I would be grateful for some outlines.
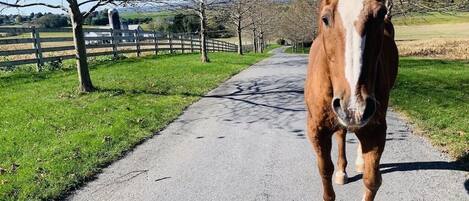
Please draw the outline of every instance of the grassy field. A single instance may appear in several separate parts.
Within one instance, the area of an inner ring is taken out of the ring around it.
[[[396,26],[396,40],[420,40],[441,38],[444,39],[456,39],[469,38],[469,24],[467,21],[466,23],[450,24],[444,24],[422,25],[400,26]]]
[[[469,30],[469,12],[448,14],[430,13],[423,15],[410,16],[405,18],[401,17],[392,18],[395,25],[396,33],[396,38],[400,54],[403,56],[415,56],[438,59],[469,59]]]
[[[0,200],[47,200],[59,198],[67,191],[78,186],[91,177],[110,162],[117,159],[126,151],[153,135],[174,119],[189,105],[223,81],[254,63],[268,56],[267,54],[250,54],[239,56],[233,53],[210,53],[212,63],[200,64],[198,54],[136,58],[102,63],[94,66],[91,71],[92,78],[99,91],[91,94],[76,94],[77,83],[76,72],[72,70],[36,73],[16,73],[0,76],[0,129],[0,192]]]
[[[469,12],[451,12],[443,13],[435,12],[431,12],[429,13],[421,14],[417,13],[404,16],[397,16],[393,18],[393,22],[397,25],[421,25],[440,24],[467,23],[469,20]]]
[[[452,156],[463,161],[469,162],[469,78],[469,61],[451,61],[405,57],[407,58],[401,58],[398,80],[397,84],[392,93],[392,106],[407,115],[420,129],[422,134],[430,138],[433,144],[441,147]]]
[[[299,54],[309,54],[310,48],[310,47],[299,48],[295,51],[293,47],[290,47],[285,50],[286,53]]]

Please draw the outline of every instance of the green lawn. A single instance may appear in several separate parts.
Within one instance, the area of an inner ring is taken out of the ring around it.
[[[91,71],[92,78],[99,91],[91,94],[77,94],[77,74],[72,70],[37,73],[29,73],[19,72],[0,76],[0,157],[0,200],[47,200],[60,198],[65,192],[78,186],[98,172],[105,166],[142,141],[152,136],[181,114],[186,107],[223,81],[254,63],[269,56],[266,54],[247,54],[242,56],[232,53],[210,53],[212,63],[200,64],[198,54],[134,58],[94,65]]]
[[[462,161],[469,162],[469,73],[469,61],[450,61],[412,58],[401,58],[398,81],[392,93],[392,106],[402,112],[408,115],[413,122],[420,128],[425,136],[429,137],[434,144],[440,146],[452,156]]]
[[[392,21],[396,25],[419,25],[440,24],[447,24],[462,23],[466,22],[466,24],[469,20],[469,12],[448,12],[444,13],[434,12],[431,12],[422,14],[419,13],[411,14],[404,16],[399,16],[393,17]]]
[[[299,54],[309,54],[310,48],[311,47],[298,48],[296,51],[292,48],[294,47],[290,47],[285,50],[286,53]]]

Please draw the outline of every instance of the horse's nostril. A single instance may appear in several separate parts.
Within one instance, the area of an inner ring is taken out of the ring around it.
[[[372,117],[376,111],[376,102],[375,100],[371,98],[367,98],[366,100],[366,104],[362,119],[365,120],[366,120]]]
[[[333,105],[332,103],[334,110],[340,109],[341,105],[340,101],[341,102],[342,101],[338,98],[335,98],[333,101]]]
[[[332,107],[336,108],[340,108],[340,98],[334,98],[334,100],[332,102]]]

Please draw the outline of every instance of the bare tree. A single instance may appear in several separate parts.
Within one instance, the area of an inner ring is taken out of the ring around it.
[[[270,0],[259,0],[256,4],[255,10],[252,15],[253,21],[253,30],[255,29],[257,32],[257,38],[256,40],[257,44],[255,46],[259,52],[263,53],[266,45],[266,35],[271,32],[277,30],[274,30],[277,16],[278,18],[276,6],[277,6],[274,1]]]
[[[6,7],[21,8],[35,6],[42,6],[62,10],[69,13],[71,21],[72,26],[75,50],[77,64],[77,68],[79,80],[79,90],[82,92],[90,92],[95,90],[90,76],[87,59],[86,46],[84,35],[83,26],[84,20],[93,12],[100,7],[110,4],[121,4],[131,1],[129,0],[81,0],[83,1],[75,0],[67,0],[68,6],[63,5],[58,3],[44,3],[48,1],[41,2],[29,3],[25,0],[15,0],[14,2],[6,1],[0,1],[0,5],[2,5],[5,9]],[[91,6],[88,10],[82,11],[83,6]]]
[[[462,11],[468,11],[469,7],[469,0],[397,0],[394,4],[396,11],[394,15],[406,15],[410,13],[415,13],[436,12],[449,12],[461,10]]]
[[[249,14],[252,12],[255,5],[257,1],[255,0],[233,0],[228,4],[230,5],[226,7],[222,11],[227,15],[229,20],[234,26],[237,34],[238,40],[238,54],[242,55],[243,54],[242,37],[242,31],[246,28],[252,25],[252,23],[247,19]]]
[[[200,20],[200,28],[201,58],[201,62],[205,63],[210,61],[208,55],[207,43],[208,17],[208,11],[215,10],[220,8],[230,2],[230,0],[180,0],[176,1],[166,0],[143,0],[143,2],[150,3],[162,4],[170,6],[174,10],[185,10],[195,12],[199,16]]]
[[[285,12],[281,14],[281,19],[279,25],[279,30],[282,35],[293,43],[295,50],[298,44],[310,43],[314,38],[317,32],[316,18],[317,0],[296,0],[291,4],[289,5]]]

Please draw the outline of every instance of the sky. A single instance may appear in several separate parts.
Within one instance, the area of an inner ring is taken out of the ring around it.
[[[7,14],[5,15],[11,14],[15,14],[28,15],[33,12],[36,13],[40,12],[45,13],[51,12],[52,13],[63,13],[65,12],[59,9],[48,8],[43,6],[33,6],[35,7],[17,8],[7,8],[2,11],[1,10],[1,14]],[[55,5],[62,5],[66,6],[68,5],[66,1],[67,0],[21,0],[22,3],[27,3],[42,2]],[[89,9],[92,5],[93,4],[89,4],[82,7],[81,7],[83,11]],[[1,1],[5,1],[11,3],[13,3],[17,0],[0,0]],[[79,0],[80,3],[84,0]],[[2,6],[0,6],[0,8],[5,8]]]

